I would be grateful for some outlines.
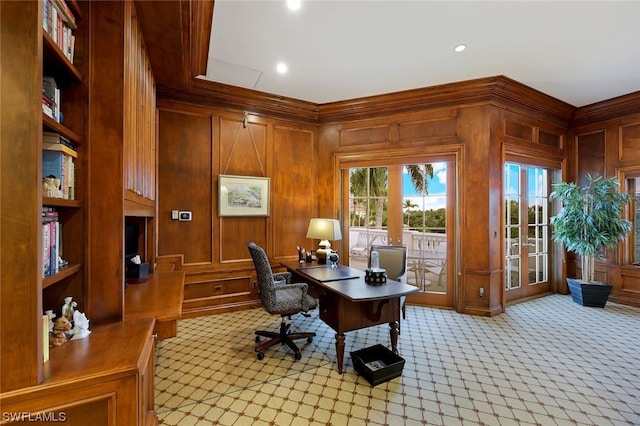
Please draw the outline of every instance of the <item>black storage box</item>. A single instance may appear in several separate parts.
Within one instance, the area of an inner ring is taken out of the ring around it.
[[[129,261],[126,270],[126,279],[128,283],[142,283],[147,281],[149,276],[149,263],[136,264]]]
[[[373,386],[374,386],[400,376],[405,363],[405,360],[381,344],[378,344],[367,348],[351,352],[351,356],[355,370]]]

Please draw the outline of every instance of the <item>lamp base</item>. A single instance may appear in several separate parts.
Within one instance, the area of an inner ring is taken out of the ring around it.
[[[330,249],[326,248],[318,248],[315,253],[319,265],[320,264],[327,264],[328,257],[331,251]]]

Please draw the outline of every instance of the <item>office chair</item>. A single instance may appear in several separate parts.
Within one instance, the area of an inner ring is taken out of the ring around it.
[[[370,252],[377,251],[379,256],[379,266],[386,270],[387,280],[402,282],[405,283],[405,276],[407,269],[407,246],[376,245],[371,245]],[[403,319],[406,319],[406,311],[405,307],[406,301],[406,296],[402,296],[400,299],[401,310]],[[369,254],[369,267],[371,267],[371,257]]]
[[[286,323],[286,318],[294,314],[308,311],[316,308],[317,304],[315,299],[307,293],[309,286],[305,283],[290,283],[291,272],[273,273],[267,255],[262,248],[251,242],[248,247],[255,266],[259,286],[260,298],[264,309],[271,314],[276,314],[281,316],[280,332],[276,332],[264,330],[255,331],[257,345],[255,349],[258,360],[264,359],[264,350],[279,343],[288,345],[293,352],[296,360],[300,360],[302,356],[300,350],[294,341],[303,338],[307,338],[307,343],[311,343],[315,333],[290,333],[290,324]],[[261,337],[270,338],[261,343]]]

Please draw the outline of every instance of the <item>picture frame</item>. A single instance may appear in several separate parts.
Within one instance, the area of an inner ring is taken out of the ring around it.
[[[219,175],[218,186],[218,193],[219,197],[218,208],[218,214],[220,217],[231,216],[269,216],[270,192],[270,178],[266,177],[259,177],[228,175]]]

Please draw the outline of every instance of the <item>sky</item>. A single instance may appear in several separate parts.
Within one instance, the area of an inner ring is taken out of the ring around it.
[[[446,163],[432,163],[434,170],[434,179],[428,178],[428,195],[424,196],[419,196],[416,192],[406,171],[403,171],[403,199],[409,198],[415,204],[419,206],[413,210],[426,210],[442,208],[446,207]]]

